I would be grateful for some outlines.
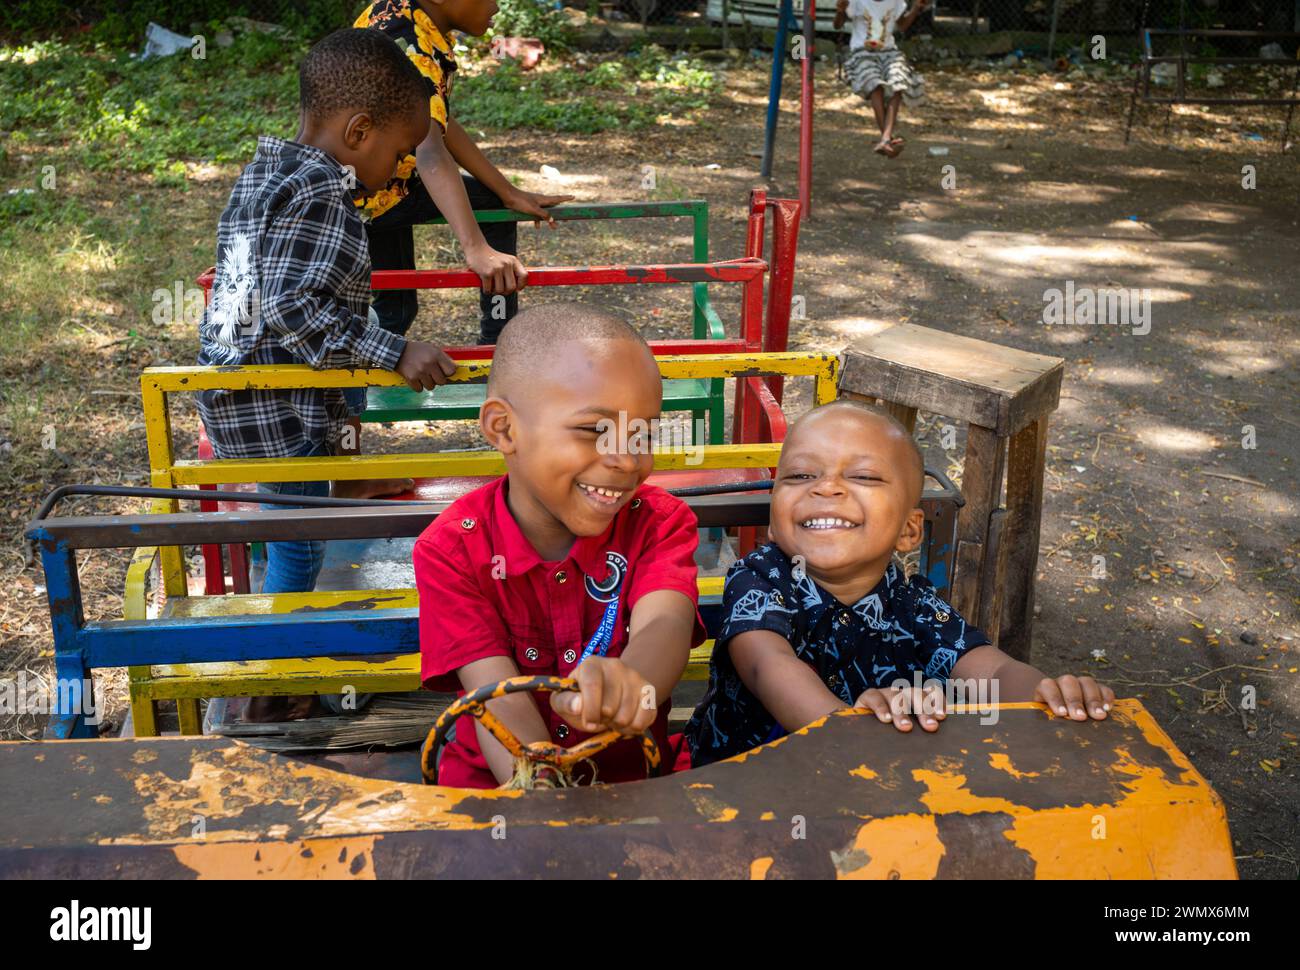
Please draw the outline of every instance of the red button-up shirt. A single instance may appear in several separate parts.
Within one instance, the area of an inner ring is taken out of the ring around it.
[[[578,537],[563,562],[544,562],[517,525],[506,503],[508,479],[500,478],[458,499],[419,538],[414,549],[415,578],[419,594],[422,679],[428,689],[459,692],[458,668],[491,656],[512,657],[522,675],[570,675],[604,619],[615,592],[619,600],[606,656],[618,657],[626,646],[630,612],[644,594],[659,590],[678,590],[698,604],[694,555],[698,541],[697,521],[687,505],[661,488],[643,485],[600,537]],[[444,751],[439,771],[440,785],[492,788],[498,785],[480,750],[472,716],[458,720],[455,739]],[[644,758],[635,739],[618,742],[595,759],[600,782],[644,779]],[[533,696],[553,741],[567,748],[588,737],[552,712],[547,694]],[[667,763],[667,720],[671,699],[664,700],[651,730]],[[703,642],[705,630],[697,614],[691,647]]]

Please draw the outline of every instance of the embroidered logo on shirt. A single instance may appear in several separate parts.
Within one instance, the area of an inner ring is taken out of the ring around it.
[[[598,582],[591,576],[585,577],[585,586],[587,594],[597,602],[608,603],[617,598],[623,581],[627,573],[628,565],[626,558],[617,552],[607,551],[606,556],[607,574],[605,578]]]

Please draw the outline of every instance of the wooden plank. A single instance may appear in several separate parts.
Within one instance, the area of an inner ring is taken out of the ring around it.
[[[917,408],[898,404],[885,400],[881,405],[882,409],[896,418],[907,430],[911,434],[915,434],[915,427],[918,410]]]
[[[971,623],[979,614],[980,581],[990,513],[999,505],[1005,457],[1005,441],[989,429],[971,423],[968,428],[968,436],[961,487],[967,502],[959,514],[956,565],[953,589],[953,606]]]
[[[1041,524],[1048,417],[1043,416],[1020,431],[1010,439],[1007,478],[1008,527],[1005,542],[1007,549],[1003,617],[999,640],[1003,650],[1024,661],[1029,655],[1032,630],[1035,578],[1037,569]]]
[[[1064,360],[905,323],[858,341],[845,350],[840,380],[840,391],[871,396],[899,405],[917,408],[988,428],[1008,436],[1057,404]]]
[[[1004,536],[1007,514],[1004,508],[996,508],[991,512],[981,567],[979,610],[976,625],[987,634],[993,646],[998,646],[1002,612],[1003,594],[1002,580],[1006,555]]]

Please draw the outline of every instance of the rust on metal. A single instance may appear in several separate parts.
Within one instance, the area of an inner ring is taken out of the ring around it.
[[[418,784],[418,757],[407,752],[410,782],[356,775],[220,738],[0,743],[0,775],[25,782],[0,788],[0,877],[355,878],[462,876],[476,877],[943,878],[1235,878],[1233,853],[1222,802],[1137,701],[1123,700],[1106,721],[1078,723],[1052,717],[1037,705],[1003,705],[990,725],[975,711],[958,710],[933,734],[901,734],[857,712],[841,712],[735,759],[642,782],[532,792],[452,789]]]

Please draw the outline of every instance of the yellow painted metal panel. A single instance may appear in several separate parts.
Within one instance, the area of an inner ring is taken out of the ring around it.
[[[486,451],[453,451],[437,453],[323,456],[309,458],[182,461],[176,463],[171,476],[176,485],[325,480],[358,480],[372,478],[424,478],[501,475],[505,472],[504,460],[499,453]],[[704,445],[699,452],[676,451],[655,453],[654,463],[656,470],[751,468],[774,467],[779,460],[781,445],[776,443]]]
[[[414,691],[420,689],[420,656],[414,653],[377,658],[351,657],[324,657],[154,666],[152,679],[140,685],[141,697],[155,699],[192,699],[221,696],[305,695],[339,693],[349,687],[361,693]],[[709,640],[693,650],[683,680],[706,680],[713,641]]]

